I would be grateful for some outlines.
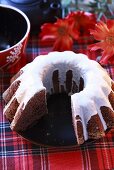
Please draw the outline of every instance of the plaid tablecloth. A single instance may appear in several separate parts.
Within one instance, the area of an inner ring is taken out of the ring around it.
[[[11,78],[15,71],[11,74],[12,73],[5,73],[2,71],[0,71],[0,170],[114,170],[114,128],[103,138],[95,141],[89,144],[86,144],[82,146],[76,146],[54,147],[53,148],[47,147],[39,146],[32,143],[24,139],[16,133],[11,131],[10,126],[9,128],[9,123],[3,115],[4,102],[2,99],[2,94],[4,90],[8,87],[9,83],[9,79]],[[31,37],[28,44],[26,51],[26,62],[32,61],[37,55],[41,54],[45,54],[53,49],[48,46],[42,46],[38,41],[37,37]],[[110,65],[104,67],[109,72],[110,76],[114,79],[114,66]],[[76,46],[74,47],[77,52],[87,53],[86,46]]]

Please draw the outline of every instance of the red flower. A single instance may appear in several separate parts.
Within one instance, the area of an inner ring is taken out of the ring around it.
[[[72,49],[73,42],[73,38],[76,39],[79,37],[79,33],[78,31],[74,31],[72,25],[73,24],[69,25],[69,20],[67,19],[58,19],[55,23],[51,24],[53,23],[47,23],[43,25],[42,24],[40,36],[42,41],[49,40],[53,39],[54,41],[53,50],[59,51],[70,50]]]
[[[82,41],[78,41],[82,43],[89,40],[88,38],[88,34],[90,36],[89,28],[90,29],[94,28],[96,21],[95,15],[87,12],[81,11],[76,11],[78,12],[73,12],[69,14],[66,18],[62,19],[56,19],[58,20],[54,23],[47,23],[42,25],[41,27],[41,31],[40,35],[41,41],[45,42],[45,41],[49,40],[53,40],[53,50],[59,51],[72,50],[73,42],[75,40],[80,40]]]
[[[75,12],[71,12],[67,17],[69,20],[70,24],[73,24],[73,28],[74,30],[78,30],[80,32],[80,36],[85,36],[86,34],[86,36],[90,35],[90,33],[89,29],[93,29],[95,25],[96,21],[96,18],[94,14],[87,12],[81,11],[77,11]]]
[[[97,40],[101,42],[98,42],[89,46],[89,49],[95,51],[99,49],[100,49],[104,52],[102,52],[102,56],[100,60],[100,63],[103,64],[107,64],[108,62],[113,63],[114,63],[114,20],[107,20],[106,23],[105,23],[101,21],[100,22],[96,24],[95,29],[96,30],[90,30],[90,32],[94,37]]]

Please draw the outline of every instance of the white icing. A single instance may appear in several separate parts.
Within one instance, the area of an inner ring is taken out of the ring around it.
[[[66,77],[65,73],[70,69],[73,70],[73,79],[77,82],[79,82],[80,74],[84,81],[84,88],[82,92],[76,93],[72,95],[71,96],[72,111],[73,121],[76,122],[76,118],[75,120],[76,115],[80,115],[80,116],[82,120],[84,135],[85,140],[89,139],[88,138],[87,129],[86,130],[87,123],[90,119],[92,115],[96,115],[98,113],[103,125],[105,131],[107,127],[105,122],[101,114],[100,110],[100,106],[106,106],[112,108],[107,98],[111,90],[111,81],[112,81],[104,69],[102,69],[100,65],[96,62],[91,60],[89,60],[87,56],[83,54],[75,54],[74,52],[68,51],[64,51],[66,52],[52,52],[48,54],[43,56],[43,55],[36,57],[32,63],[28,64],[24,67],[21,69],[23,70],[23,74],[18,78],[21,82],[21,83],[15,95],[17,99],[18,102],[20,103],[24,102],[24,105],[28,104],[27,103],[33,95],[37,92],[41,91],[43,89],[48,89],[46,90],[50,92],[52,87],[52,77],[53,71],[58,69],[59,71],[59,80],[61,85],[65,85],[65,81]],[[63,67],[58,65],[62,64],[63,62]],[[44,85],[42,81],[44,78]],[[75,132],[77,133],[77,131],[75,128]]]
[[[51,70],[50,75],[49,73],[50,77],[46,79],[48,83],[48,87],[49,89],[52,85],[52,80],[51,78],[53,71],[59,68],[54,66],[56,66],[60,64],[61,63],[66,63],[66,67],[68,64],[68,67],[64,70],[65,67],[59,69],[60,71],[60,75],[62,75],[61,83],[64,84],[65,80],[65,73],[67,70],[68,69],[69,71],[69,66],[71,66],[71,64],[74,68],[79,68],[79,66],[78,66],[80,62],[87,64],[89,60],[84,54],[76,54],[70,51],[65,51],[67,52],[52,52],[47,55],[43,56],[39,56],[35,58],[35,60],[31,63],[27,65],[23,68],[22,69],[24,73],[18,78],[21,82],[20,86],[18,89],[16,93],[16,97],[19,103],[21,103],[23,100],[25,105],[34,94],[39,91],[46,88],[43,86],[42,79],[44,73],[44,69],[46,73],[47,72],[49,68],[50,70]],[[74,73],[74,79],[76,79],[76,75]],[[50,69],[52,66],[53,68],[54,69]],[[26,81],[25,79],[26,76]]]

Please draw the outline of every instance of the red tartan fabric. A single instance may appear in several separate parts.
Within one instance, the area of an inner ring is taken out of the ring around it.
[[[95,141],[91,143],[86,144],[82,146],[68,146],[57,148],[44,147],[36,145],[24,139],[16,133],[11,131],[8,120],[3,116],[3,112],[4,102],[2,99],[2,94],[7,87],[9,86],[9,82],[10,78],[14,75],[16,69],[12,69],[11,73],[0,71],[0,170],[114,170],[114,129],[107,133],[105,137]],[[37,37],[30,37],[30,38],[26,52],[26,60],[23,61],[29,62],[33,60],[37,55],[41,54],[45,54],[52,50],[52,43],[50,47],[49,44],[44,46],[38,41]],[[89,54],[86,44],[80,45],[82,44],[76,44],[74,47],[74,51]],[[106,65],[105,68],[109,73],[114,80],[114,65]],[[20,68],[21,62],[16,66],[17,71]],[[90,54],[94,56],[95,54]]]

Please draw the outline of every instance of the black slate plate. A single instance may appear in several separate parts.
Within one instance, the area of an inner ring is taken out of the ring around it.
[[[73,127],[72,123],[71,106],[70,100],[71,101],[70,96],[69,98],[67,94],[60,94],[56,95],[52,95],[48,100],[48,108],[49,114],[42,117],[37,123],[37,124],[32,127],[24,132],[20,132],[19,134],[23,137],[32,142],[39,145],[50,146],[55,146],[53,147],[60,146],[68,146],[77,145],[76,137],[75,136]],[[89,140],[88,142],[90,142]]]

